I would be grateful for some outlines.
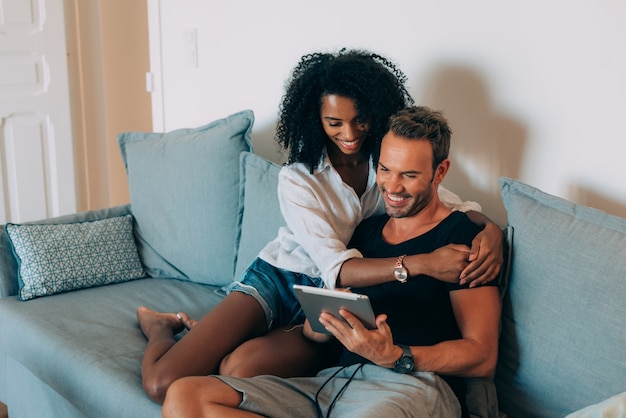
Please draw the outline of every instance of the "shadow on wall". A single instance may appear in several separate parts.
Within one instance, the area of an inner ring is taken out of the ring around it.
[[[275,123],[270,125],[255,129],[252,135],[254,151],[257,154],[271,161],[281,165],[287,160],[287,153],[282,150],[275,141],[276,127]]]
[[[452,164],[444,184],[447,188],[456,193],[464,200],[472,200],[480,203],[485,214],[500,225],[506,225],[506,213],[500,197],[498,177],[503,176],[519,178],[523,152],[527,138],[526,127],[519,122],[493,108],[488,87],[482,77],[475,71],[469,68],[455,65],[443,65],[436,68],[424,80],[423,86],[418,93],[412,92],[417,104],[423,104],[435,109],[442,110],[449,119],[453,133],[450,157]]]
[[[570,187],[570,195],[575,197],[577,202],[580,202],[584,205],[599,209],[610,214],[625,218],[626,218],[626,204],[615,200],[600,193],[592,187],[578,184],[572,184]]]

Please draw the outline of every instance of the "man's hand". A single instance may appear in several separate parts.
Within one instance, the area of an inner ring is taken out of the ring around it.
[[[394,345],[390,328],[386,321],[387,317],[384,313],[376,317],[377,330],[367,330],[360,321],[359,319],[346,310],[341,309],[339,313],[347,321],[347,325],[344,321],[328,313],[322,313],[319,318],[321,323],[350,351],[363,357],[383,367],[392,367],[401,354],[401,349]]]
[[[503,263],[503,233],[499,227],[493,223],[488,223],[480,233],[473,239],[469,258],[470,262],[460,275],[460,284],[470,283],[471,288],[490,281],[496,278],[499,273]]]

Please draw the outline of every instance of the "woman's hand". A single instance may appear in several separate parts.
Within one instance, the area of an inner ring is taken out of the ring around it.
[[[461,272],[460,280],[460,284],[470,283],[470,287],[474,287],[491,281],[497,277],[501,269],[503,262],[503,242],[504,238],[503,233],[498,225],[490,222],[486,224],[482,231],[473,239],[469,257],[470,264]]]
[[[329,341],[332,337],[332,335],[317,332],[313,331],[307,318],[304,323],[303,330],[303,335],[308,339],[317,343],[325,343]]]
[[[431,253],[406,256],[405,261],[412,276],[424,274],[445,282],[458,283],[462,272],[469,265],[470,249],[468,246],[461,244],[449,244],[435,250]],[[413,268],[412,262],[415,260],[418,264],[419,268]]]

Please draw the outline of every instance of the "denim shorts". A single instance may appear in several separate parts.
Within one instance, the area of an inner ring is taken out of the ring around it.
[[[226,293],[237,291],[250,295],[258,301],[265,313],[268,331],[274,328],[289,325],[298,325],[304,323],[305,317],[293,289],[294,284],[323,287],[323,281],[319,278],[312,278],[304,274],[296,273],[273,266],[260,258],[256,258],[242,275],[239,280],[225,287]]]

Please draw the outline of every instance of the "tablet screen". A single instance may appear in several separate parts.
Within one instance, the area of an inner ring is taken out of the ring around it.
[[[327,312],[340,319],[344,320],[339,314],[339,309],[344,309],[350,312],[360,320],[367,329],[376,329],[375,318],[368,296],[344,291],[333,290],[309,286],[293,285],[294,291],[299,300],[305,314],[310,323],[313,330],[320,333],[330,334],[319,321],[319,315],[323,312]]]

